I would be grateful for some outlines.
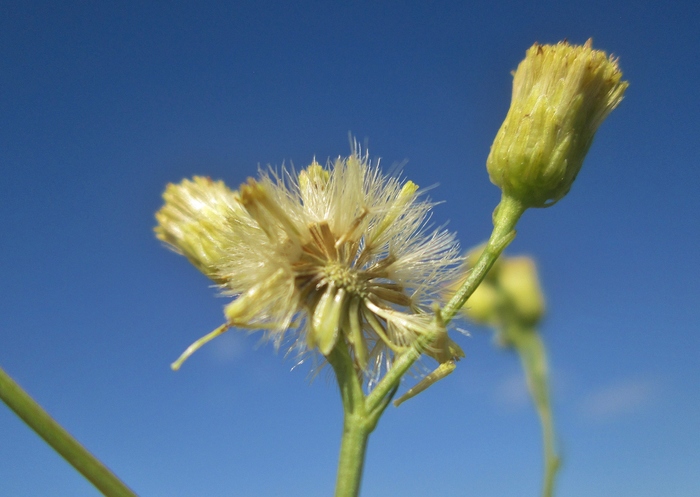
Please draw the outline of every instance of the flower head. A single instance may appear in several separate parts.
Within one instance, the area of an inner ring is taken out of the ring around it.
[[[561,42],[555,45],[533,45],[526,53],[526,57],[519,65],[514,75],[511,107],[494,141],[487,162],[490,179],[507,194],[520,201],[527,207],[545,207],[553,204],[567,194],[580,169],[598,127],[613,109],[619,104],[628,85],[622,78],[616,59],[607,56],[604,52],[592,49],[590,38],[583,47]]]
[[[177,252],[185,256],[203,273],[217,282],[223,282],[217,275],[217,270],[224,256],[226,247],[226,238],[219,235],[227,230],[227,224],[235,210],[242,211],[232,191],[226,187],[222,181],[215,182],[206,177],[195,177],[191,180],[184,179],[179,185],[169,184],[163,195],[165,206],[155,214],[159,225],[155,229],[156,237],[165,242]]]
[[[157,213],[157,236],[181,252],[235,300],[225,307],[226,325],[192,345],[175,364],[175,368],[199,346],[230,327],[263,329],[278,346],[291,334],[292,346],[302,350],[316,350],[327,357],[341,339],[350,349],[357,369],[372,380],[399,353],[430,327],[433,319],[429,304],[438,299],[441,286],[457,277],[461,260],[454,236],[445,231],[427,232],[426,223],[433,203],[421,198],[416,184],[383,175],[356,146],[349,158],[338,158],[326,169],[315,161],[298,174],[287,169],[262,171],[258,180],[250,179],[236,192],[226,190],[222,183],[199,178],[168,186],[165,195],[166,205]],[[452,354],[461,355],[461,351],[450,339],[440,341]]]

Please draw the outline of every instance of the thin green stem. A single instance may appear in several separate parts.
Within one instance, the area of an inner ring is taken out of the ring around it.
[[[544,460],[544,471],[542,497],[549,497],[553,495],[555,478],[561,462],[556,452],[556,443],[552,413],[549,394],[546,352],[543,342],[536,330],[515,326],[506,331],[508,340],[513,344],[520,357],[526,376],[528,386],[540,420],[542,429]]]
[[[397,358],[390,369],[367,397],[366,405],[369,411],[374,411],[379,406],[381,406],[390,392],[395,390],[403,376],[436,338],[438,334],[429,332],[422,335],[412,343],[410,347]]]
[[[494,211],[494,228],[485,248],[477,262],[464,283],[442,310],[439,317],[444,325],[450,322],[483,280],[489,270],[503,251],[513,239],[515,235],[514,228],[526,208],[521,202],[504,194],[499,204]],[[367,397],[367,406],[370,411],[380,405],[388,393],[395,389],[403,376],[439,335],[439,330],[432,332],[427,332],[412,343],[409,349],[402,353],[395,361],[392,367]]]
[[[444,325],[452,319],[479,285],[492,265],[515,236],[514,227],[526,208],[520,202],[504,195],[501,201],[494,212],[494,229],[484,251],[462,286],[442,311],[436,311],[436,326],[434,330],[428,330],[423,334],[404,352],[397,357],[392,367],[372,391],[365,397],[360,379],[356,372],[346,344],[341,339],[327,358],[334,370],[340,389],[344,412],[344,421],[335,497],[356,497],[359,493],[367,441],[379,418],[395,393],[402,377],[434,341],[444,329]]]
[[[108,497],[137,497],[134,493],[116,476],[63,428],[12,379],[5,371],[0,368],[0,398],[31,428],[70,464],[87,479],[104,495]]]
[[[449,323],[463,306],[479,285],[489,270],[503,251],[512,241],[515,236],[514,229],[518,221],[526,209],[521,202],[504,194],[499,204],[494,211],[494,228],[484,250],[464,283],[442,310],[442,318],[445,324]]]

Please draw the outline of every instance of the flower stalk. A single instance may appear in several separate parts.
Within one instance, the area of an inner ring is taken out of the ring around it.
[[[344,341],[339,341],[326,359],[334,370],[339,388],[344,412],[341,442],[336,485],[335,497],[355,497],[359,495],[367,445],[369,437],[375,428],[379,419],[395,394],[398,387],[391,389],[376,405],[369,402],[363,391],[361,377],[355,369],[355,365],[348,346]]]
[[[527,384],[541,424],[543,444],[544,470],[542,493],[542,497],[553,497],[555,479],[561,462],[556,450],[556,442],[552,412],[549,396],[548,377],[548,371],[545,347],[537,330],[533,328],[513,324],[504,330],[504,334],[519,356],[525,373]]]
[[[542,497],[552,497],[555,478],[561,462],[557,454],[553,419],[549,394],[547,356],[546,349],[537,329],[545,313],[545,299],[539,281],[535,264],[532,258],[521,256],[500,259],[468,303],[461,311],[474,322],[492,327],[498,344],[505,348],[515,351],[520,359],[526,379],[529,392],[540,421],[543,440],[544,472],[542,491]],[[482,246],[473,250],[467,257],[467,265],[479,255]]]
[[[344,342],[338,342],[327,358],[334,370],[340,391],[344,413],[343,427],[335,493],[335,497],[355,497],[359,494],[368,438],[377,422],[372,423],[368,415],[362,386],[354,367],[353,361]]]
[[[483,252],[470,272],[468,277],[444,308],[442,312],[444,322],[449,323],[464,305],[482,281],[490,269],[506,247],[510,244],[516,235],[515,226],[527,207],[520,201],[504,193],[500,202],[494,211],[494,228]]]
[[[114,474],[61,426],[8,375],[4,370],[0,367],[0,398],[33,430],[62,457],[78,471],[104,495],[108,497],[137,497],[134,493]]]
[[[494,212],[494,228],[486,247],[468,278],[442,311],[436,308],[433,326],[426,330],[403,352],[396,358],[391,368],[365,398],[358,380],[350,379],[357,376],[347,370],[348,366],[344,366],[342,347],[337,347],[328,359],[336,373],[345,410],[343,437],[341,447],[336,497],[345,497],[358,495],[365,449],[368,438],[382,412],[393,396],[402,378],[419,358],[427,352],[445,330],[445,326],[456,314],[479,285],[507,245],[512,241],[515,235],[514,227],[526,208],[521,203],[505,194]],[[360,395],[363,402],[357,402]],[[352,386],[357,380],[357,386]]]

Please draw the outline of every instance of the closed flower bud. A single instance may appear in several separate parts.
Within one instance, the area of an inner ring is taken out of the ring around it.
[[[502,189],[505,194],[521,202],[526,207],[544,207],[552,205],[567,194],[580,169],[598,127],[611,111],[619,104],[628,85],[622,78],[616,59],[607,56],[605,52],[592,49],[590,38],[583,47],[561,42],[555,45],[533,45],[526,53],[526,57],[519,65],[514,75],[511,105],[505,120],[496,136],[487,161],[487,167],[491,181]]]
[[[489,282],[483,281],[476,289],[469,298],[463,309],[466,316],[474,322],[481,325],[494,324],[497,322],[499,309],[500,297],[498,290]]]
[[[503,292],[507,295],[518,320],[522,325],[531,326],[537,324],[543,316],[545,311],[545,305],[544,296],[539,281],[534,261],[528,257],[523,256],[504,259],[498,278],[498,282]]]

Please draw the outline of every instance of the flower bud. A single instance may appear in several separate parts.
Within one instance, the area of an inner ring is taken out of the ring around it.
[[[225,251],[227,240],[226,234],[230,227],[231,220],[239,216],[242,209],[238,203],[233,192],[221,181],[213,181],[209,178],[196,176],[189,180],[185,179],[179,184],[169,184],[163,195],[166,204],[155,214],[158,224],[155,229],[156,237],[165,242],[175,251],[184,255],[202,272],[217,283],[223,283],[222,279],[217,273],[220,261]]]
[[[522,256],[518,257],[506,258],[502,263],[498,278],[499,286],[508,297],[512,305],[512,310],[521,324],[527,326],[535,325],[540,321],[545,311],[545,299],[539,281],[534,261],[528,257]]]
[[[500,297],[498,290],[489,282],[483,281],[474,291],[462,309],[465,315],[474,322],[481,325],[494,324],[497,322],[499,309]]]
[[[621,81],[622,75],[615,58],[608,57],[605,52],[592,49],[590,38],[583,47],[561,42],[555,45],[533,45],[526,53],[526,57],[519,65],[514,75],[511,105],[505,120],[497,134],[487,160],[487,167],[491,181],[502,189],[504,193],[522,202],[525,207],[544,207],[552,205],[567,194],[580,169],[598,127],[611,111],[619,104],[628,85],[627,81]]]

